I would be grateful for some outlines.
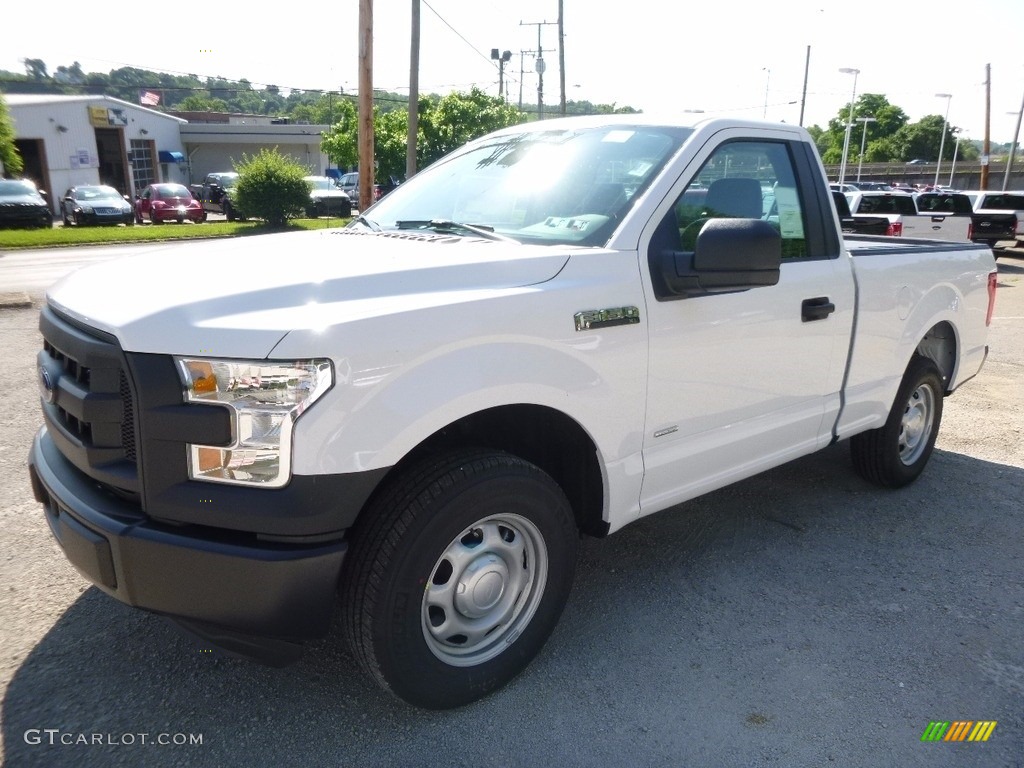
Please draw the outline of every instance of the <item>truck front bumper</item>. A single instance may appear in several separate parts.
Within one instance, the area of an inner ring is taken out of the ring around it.
[[[88,580],[121,602],[171,618],[192,632],[230,652],[275,665],[298,659],[301,641],[328,634],[339,575],[348,544],[342,541],[296,545],[261,541],[252,535],[241,536],[199,526],[176,527],[151,521],[137,506],[108,492],[84,475],[60,453],[44,427],[36,435],[28,458],[34,495],[43,504],[48,525],[71,564]]]

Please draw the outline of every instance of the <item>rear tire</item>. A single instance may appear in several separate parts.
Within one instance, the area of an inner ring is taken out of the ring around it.
[[[415,706],[436,709],[456,708],[485,696],[517,676],[541,649],[560,616],[571,590],[579,536],[569,503],[559,486],[537,467],[509,454],[468,450],[437,457],[410,468],[377,497],[357,523],[342,580],[341,601],[347,638],[360,665],[385,689]]]
[[[896,396],[885,426],[855,436],[850,440],[852,458],[855,469],[866,479],[883,487],[898,488],[913,482],[922,472],[932,453],[940,425],[943,406],[944,386],[940,372],[932,360],[915,354],[908,367]]]

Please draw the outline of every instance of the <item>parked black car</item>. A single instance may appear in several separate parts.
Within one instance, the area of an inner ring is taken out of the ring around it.
[[[61,214],[64,225],[84,225],[119,224],[134,225],[135,219],[133,207],[124,196],[112,187],[103,185],[83,185],[68,189],[61,201]]]
[[[0,227],[47,228],[52,227],[53,215],[45,198],[32,181],[26,180],[0,179]]]

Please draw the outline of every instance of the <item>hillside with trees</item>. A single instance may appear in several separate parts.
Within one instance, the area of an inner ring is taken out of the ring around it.
[[[356,165],[356,94],[283,88],[271,84],[257,88],[251,81],[171,74],[123,66],[107,73],[85,72],[78,62],[57,66],[52,73],[42,59],[24,59],[25,73],[0,71],[0,93],[102,94],[138,104],[141,91],[155,94],[160,102],[150,107],[162,111],[226,112],[287,118],[289,122],[331,125],[322,145],[332,162],[342,168]],[[941,142],[944,162],[952,160],[955,151],[961,161],[978,160],[981,150],[980,141],[968,139],[956,144],[958,128],[949,124],[942,142],[944,119],[941,115],[927,115],[915,122],[882,94],[861,94],[853,105],[854,127],[850,137],[849,159],[859,159],[862,137],[865,141],[864,162],[905,162],[915,158],[935,162]],[[535,105],[522,110],[475,87],[468,92],[422,95],[418,102],[419,132],[417,143],[418,167],[423,167],[466,141],[497,128],[536,118]],[[404,176],[409,99],[403,94],[378,91],[374,95],[376,157],[378,176]],[[840,164],[850,103],[845,104],[824,128],[814,125],[808,128],[826,164]],[[634,107],[569,100],[566,114],[635,113]],[[1009,145],[992,145],[992,155],[1009,151]],[[865,123],[857,118],[874,118]]]

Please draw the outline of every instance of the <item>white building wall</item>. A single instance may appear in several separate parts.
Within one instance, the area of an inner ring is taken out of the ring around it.
[[[116,99],[104,97],[8,94],[5,98],[14,124],[15,137],[20,140],[42,140],[43,178],[35,178],[36,183],[48,191],[52,209],[57,212],[59,199],[70,186],[101,183],[100,168],[100,151],[96,135],[97,127],[90,120],[89,107],[120,110],[126,124],[102,126],[117,131],[119,146],[125,162],[133,139],[152,140],[155,149],[185,153],[178,128],[186,121]],[[174,163],[159,167],[163,180],[187,183],[187,165]],[[125,186],[127,195],[134,193],[130,166],[126,166],[128,179],[116,186]]]

